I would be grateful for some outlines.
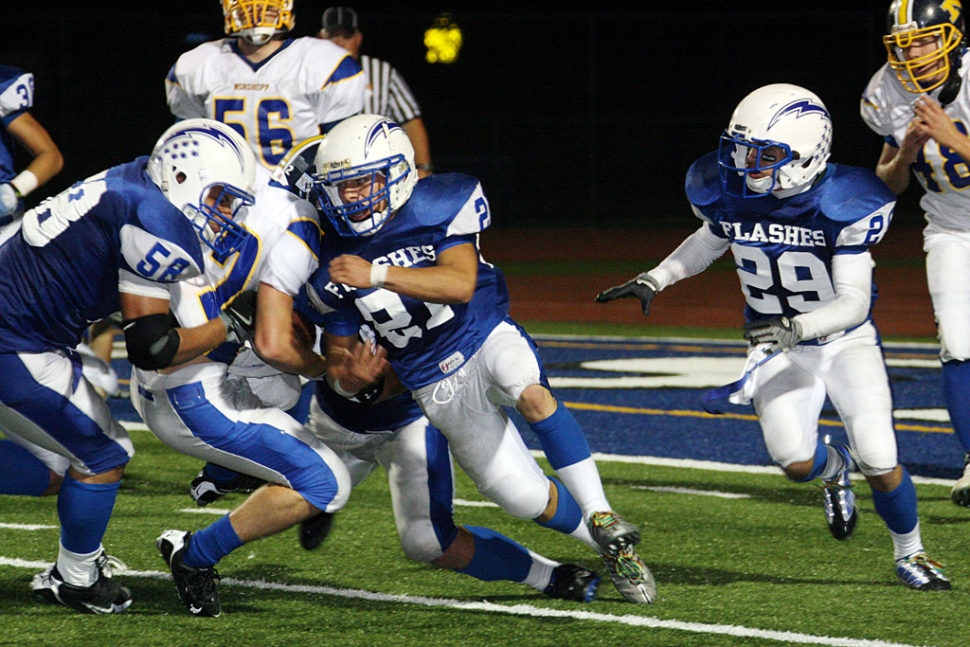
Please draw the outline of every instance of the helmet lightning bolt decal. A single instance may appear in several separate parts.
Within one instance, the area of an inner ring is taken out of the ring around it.
[[[796,119],[807,114],[818,113],[827,120],[831,120],[829,113],[823,106],[808,99],[800,99],[785,106],[776,113],[768,125],[769,129],[782,118],[788,115],[794,114]]]

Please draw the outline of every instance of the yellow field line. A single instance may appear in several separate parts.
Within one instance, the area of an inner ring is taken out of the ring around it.
[[[580,410],[601,412],[659,416],[686,417],[706,419],[728,419],[748,421],[757,421],[757,416],[753,414],[743,414],[727,413],[715,415],[700,411],[684,410],[670,410],[630,407],[574,402],[563,403],[569,408]],[[895,428],[900,431],[909,431],[939,433],[953,433],[952,428],[920,425],[903,423],[896,423]],[[844,427],[843,423],[839,421],[820,419],[819,426]]]

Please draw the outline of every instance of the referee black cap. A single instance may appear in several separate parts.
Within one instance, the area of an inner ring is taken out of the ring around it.
[[[329,35],[338,35],[353,36],[359,29],[358,15],[355,10],[349,7],[330,7],[325,10],[322,15],[322,28]]]

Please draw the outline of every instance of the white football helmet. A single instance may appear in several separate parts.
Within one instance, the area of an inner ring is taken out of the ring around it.
[[[193,224],[202,242],[211,248],[220,258],[224,258],[236,250],[248,234],[245,229],[220,213],[216,207],[227,200],[232,200],[232,218],[241,207],[254,204],[253,185],[255,179],[256,159],[249,144],[230,126],[211,119],[188,119],[173,124],[158,140],[148,160],[147,173],[174,206],[178,208]],[[209,195],[214,186],[221,190],[217,195]]]
[[[225,33],[230,36],[237,36],[256,46],[266,44],[275,34],[286,34],[295,27],[295,17],[293,11],[293,0],[221,0],[224,18]]]
[[[417,175],[414,169],[414,151],[408,136],[400,125],[382,116],[365,114],[347,118],[334,126],[319,145],[315,161],[316,172],[313,188],[318,208],[326,215],[341,236],[367,236],[376,233],[393,213],[402,207],[410,197],[417,180]],[[343,182],[366,179],[370,180],[370,186],[379,188],[368,196],[345,204],[340,196],[339,187]]]
[[[770,195],[783,198],[806,191],[826,167],[832,145],[832,122],[829,112],[817,95],[801,87],[789,84],[770,84],[752,92],[738,104],[721,139],[718,156],[722,185],[727,194],[748,199]],[[771,147],[781,148],[781,155],[765,153]],[[751,177],[767,171],[771,171],[763,177]]]

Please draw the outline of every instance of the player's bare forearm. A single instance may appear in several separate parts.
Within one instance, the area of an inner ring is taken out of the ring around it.
[[[314,351],[315,334],[311,326],[294,313],[292,297],[266,283],[261,283],[257,295],[256,324],[254,340],[256,353],[271,366],[287,373],[310,376],[318,376],[326,370],[326,360]]]
[[[912,160],[906,162],[906,155],[901,149],[885,144],[875,171],[878,177],[897,195],[901,194],[909,186],[910,178],[910,165]],[[915,154],[912,159],[915,160]]]
[[[478,253],[474,245],[465,243],[444,250],[438,256],[436,265],[429,267],[409,268],[388,265],[380,287],[429,303],[467,303],[474,294],[477,279]],[[375,287],[372,264],[358,256],[344,255],[332,260],[329,266],[330,277],[332,281],[358,288]]]

